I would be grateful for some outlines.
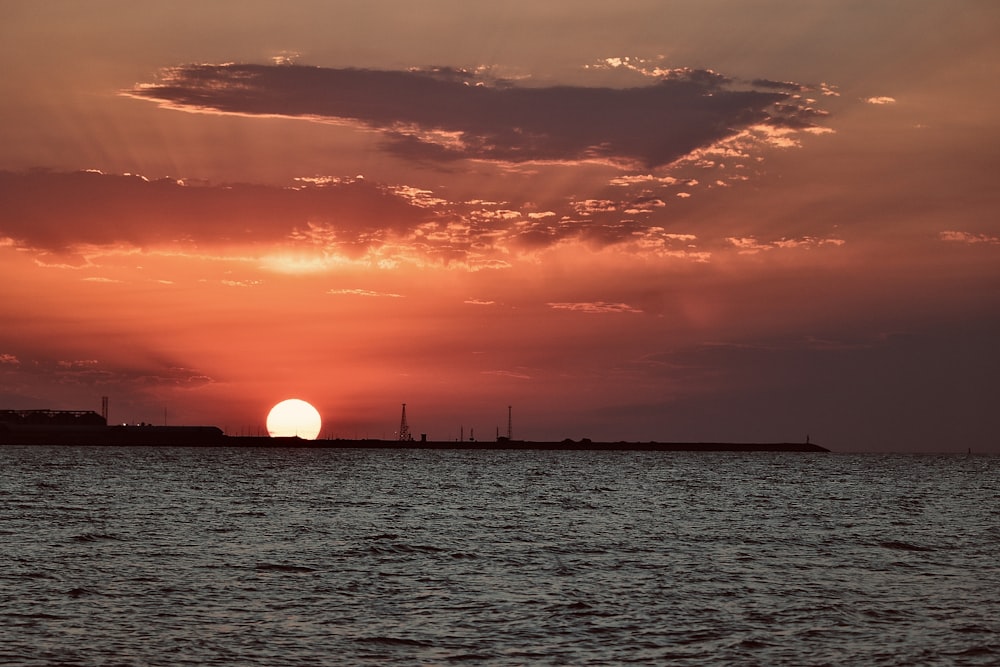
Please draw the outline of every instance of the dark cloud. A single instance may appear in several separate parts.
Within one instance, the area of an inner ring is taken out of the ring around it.
[[[80,172],[64,173],[36,171],[32,172],[0,172],[0,237],[8,237],[25,246],[60,252],[81,244],[128,243],[139,246],[157,243],[188,242],[209,244],[228,243],[256,244],[285,240],[311,225],[333,225],[343,235],[341,240],[350,243],[385,229],[406,229],[432,217],[433,212],[386,188],[359,180],[325,183],[303,183],[297,187],[277,187],[239,184],[186,186],[173,179],[150,180],[137,176]]]
[[[0,243],[37,251],[44,265],[77,268],[99,266],[94,249],[124,245],[130,248],[204,252],[216,249],[246,248],[251,257],[255,248],[291,247],[356,259],[373,252],[414,261],[506,266],[511,252],[532,252],[573,238],[595,248],[625,244],[643,254],[684,255],[703,262],[706,249],[693,247],[694,236],[680,234],[654,218],[672,215],[662,197],[613,189],[625,199],[561,199],[546,203],[552,209],[539,212],[532,202],[450,201],[429,190],[370,182],[362,178],[311,177],[298,179],[293,186],[185,184],[173,179],[148,180],[142,176],[36,170],[28,172],[0,172]],[[743,251],[771,249],[751,238],[727,242]],[[116,282],[111,276],[87,276],[84,281]],[[793,242],[784,241],[772,245],[784,248]],[[246,286],[234,279],[225,284]]]
[[[805,89],[802,85],[794,82],[780,81],[759,78],[751,81],[751,83],[754,87],[758,87],[789,91],[790,92],[800,92]]]
[[[241,64],[192,65],[168,69],[160,83],[138,86],[128,94],[183,108],[253,115],[280,115],[352,121],[386,132],[387,148],[409,158],[441,160],[468,158],[513,162],[600,159],[654,166],[667,164],[758,123],[799,127],[814,122],[820,112],[806,112],[790,93],[797,84],[759,80],[761,90],[735,89],[730,79],[708,70],[678,70],[648,86],[623,88],[565,86],[527,87],[504,81],[483,81],[465,71],[442,67],[427,71],[391,71]]]

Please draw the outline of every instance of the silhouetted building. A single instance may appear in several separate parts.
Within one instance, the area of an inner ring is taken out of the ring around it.
[[[92,411],[43,410],[0,410],[0,422],[15,425],[64,426],[107,426],[106,419],[101,415]]]

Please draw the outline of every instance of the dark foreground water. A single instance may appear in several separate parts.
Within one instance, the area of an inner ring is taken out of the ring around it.
[[[738,454],[101,448],[0,448],[0,664],[57,665],[646,664],[742,664],[988,665],[1000,662],[1000,458],[813,454]]]

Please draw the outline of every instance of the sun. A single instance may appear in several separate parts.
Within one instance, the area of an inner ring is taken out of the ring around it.
[[[272,408],[267,416],[266,425],[268,433],[271,437],[297,437],[309,440],[315,440],[320,433],[322,422],[319,412],[308,402],[294,398],[281,401]]]

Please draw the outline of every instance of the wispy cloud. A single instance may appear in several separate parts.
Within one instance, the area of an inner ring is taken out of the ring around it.
[[[531,376],[522,372],[503,370],[488,370],[480,372],[483,374],[516,379],[527,380],[531,379]]]
[[[165,388],[191,389],[213,383],[214,379],[200,371],[183,365],[171,360],[152,357],[141,362],[124,364],[92,358],[65,358],[37,357],[21,361],[12,354],[1,354],[0,364],[10,366],[6,373],[12,373],[18,382],[33,383],[32,378],[43,378],[46,383],[72,387],[77,386],[109,388],[114,386],[124,394],[141,394]]]
[[[82,360],[61,360],[56,363],[60,368],[67,369],[76,369],[96,367],[99,363],[97,359],[86,359]]]
[[[1000,237],[992,236],[985,234],[977,234],[963,231],[951,230],[940,232],[940,239],[947,242],[953,242],[969,244],[989,244],[991,245],[1000,244]]]
[[[596,301],[592,302],[551,302],[547,304],[550,308],[558,310],[566,310],[570,311],[594,314],[611,313],[642,313],[643,311],[625,303],[612,303],[601,301]]]
[[[326,293],[330,295],[342,295],[368,297],[393,298],[403,298],[403,295],[394,293],[380,292],[363,289],[331,289]]]
[[[245,288],[255,287],[261,285],[263,281],[255,280],[230,280],[228,279],[220,281],[223,285],[232,287]]]
[[[810,249],[827,246],[839,247],[845,245],[846,241],[838,238],[827,238],[803,237],[796,239],[783,238],[772,241],[763,242],[752,236],[746,237],[730,237],[725,239],[742,254],[753,254],[780,249]]]
[[[895,104],[897,100],[895,98],[888,96],[874,96],[863,99],[867,104],[876,105],[886,105]]]

